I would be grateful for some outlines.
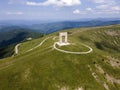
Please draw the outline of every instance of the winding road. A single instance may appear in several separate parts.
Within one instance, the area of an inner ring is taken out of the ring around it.
[[[54,37],[52,36],[50,37],[48,37],[44,39],[41,43],[34,47],[26,51],[26,52],[24,53],[29,52],[41,46],[44,42],[50,38]],[[16,45],[15,48],[15,54],[17,55],[19,52],[18,47],[23,43],[20,43]]]
[[[88,50],[90,51],[84,52],[75,52],[63,50],[56,47],[57,42],[55,42],[53,46],[55,50],[65,53],[74,54],[87,54],[92,52],[94,50],[92,48],[87,45],[83,44],[82,45],[90,49]]]
[[[15,54],[18,54],[19,50],[18,51],[18,47],[22,44],[20,43],[16,45],[15,48]]]
[[[48,37],[43,40],[40,44],[34,47],[27,51],[25,52],[29,52],[41,46],[44,42],[50,38],[54,37],[52,36],[50,37]]]
[[[75,52],[63,50],[56,47],[57,42],[56,41],[53,45],[53,48],[58,51],[65,53],[74,54],[87,54],[92,52],[94,50],[92,48],[87,45],[83,44],[82,45],[90,49],[88,50],[90,51],[84,52]],[[26,52],[24,53],[29,52],[41,46],[44,42],[50,38],[54,37],[52,36],[50,37],[48,37],[43,40],[40,44],[26,51]],[[19,52],[18,47],[19,47],[21,43],[19,45],[18,43],[15,47],[15,54],[18,54]],[[54,38],[56,38],[55,36]]]

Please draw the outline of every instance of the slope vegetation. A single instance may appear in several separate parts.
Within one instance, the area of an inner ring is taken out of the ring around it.
[[[15,26],[17,27],[13,26],[7,27],[8,26],[1,28],[0,29],[0,58],[3,58],[11,56],[14,52],[13,49],[14,51],[14,46],[18,43],[25,41],[29,38],[33,39],[36,38],[41,37],[44,35],[41,33],[39,33],[26,28],[22,28]]]
[[[90,46],[93,50],[91,53],[85,54],[72,54],[56,51],[53,46],[54,42],[58,41],[58,32],[45,36],[41,38],[30,41],[25,42],[21,44],[20,45],[18,49],[19,53],[13,57],[11,57],[0,60],[0,86],[1,90],[119,90],[120,88],[120,54],[119,56],[120,48],[120,25],[114,25],[112,26],[101,27],[89,28],[78,28],[67,30],[68,34],[68,38],[71,45],[61,47],[57,46],[59,49],[68,50],[74,52],[81,52],[88,51],[88,48],[87,48],[82,45],[83,44]]]

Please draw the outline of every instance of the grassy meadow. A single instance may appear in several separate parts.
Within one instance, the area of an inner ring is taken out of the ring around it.
[[[69,42],[74,44],[62,47],[56,46],[64,50],[81,52],[89,50],[89,49],[81,45],[81,43],[85,44],[93,48],[93,52],[89,53],[90,54],[79,55],[63,53],[55,50],[53,47],[54,42],[58,41],[58,37],[54,39],[54,37],[58,36],[59,31],[45,36],[41,38],[22,43],[19,47],[19,54],[12,57],[5,58],[1,60],[0,61],[0,90],[107,90],[107,86],[109,90],[120,90],[120,65],[119,67],[120,61],[120,25],[113,25],[109,26],[100,27],[82,28],[76,28],[68,30],[63,30],[68,32],[68,36]],[[45,38],[50,37],[50,36],[54,36],[44,42],[40,47],[36,48],[29,52],[25,52],[33,48],[41,43]],[[96,69],[96,65],[99,65],[102,69],[101,71],[97,67]],[[110,62],[110,61],[116,63],[114,67]],[[111,77],[107,77],[108,74]],[[104,71],[104,73],[102,73],[102,70]],[[106,86],[105,85],[106,82]]]

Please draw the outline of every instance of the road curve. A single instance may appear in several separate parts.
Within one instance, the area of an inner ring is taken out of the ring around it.
[[[50,38],[54,37],[52,36],[50,37],[48,37],[43,40],[40,44],[26,51],[27,52],[29,52],[41,46],[44,42]]]
[[[55,50],[65,53],[74,54],[87,54],[92,52],[94,50],[92,48],[84,44],[81,44],[84,46],[90,49],[88,50],[90,51],[84,52],[75,52],[63,50],[56,47],[57,42],[55,42],[53,46]]]
[[[21,43],[20,43],[16,45],[15,48],[15,54],[18,54],[19,51],[18,48],[19,47]]]

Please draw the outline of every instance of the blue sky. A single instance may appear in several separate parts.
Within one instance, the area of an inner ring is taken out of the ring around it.
[[[57,20],[70,20],[74,19],[91,18],[111,18],[115,17],[116,18],[120,18],[120,0],[0,0],[0,20],[52,20],[50,19]]]

